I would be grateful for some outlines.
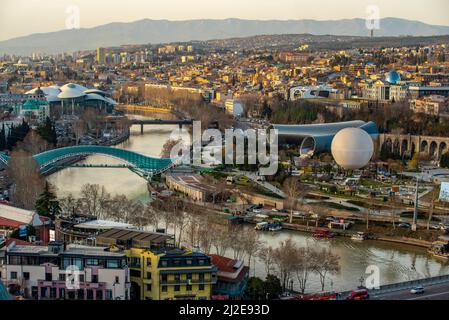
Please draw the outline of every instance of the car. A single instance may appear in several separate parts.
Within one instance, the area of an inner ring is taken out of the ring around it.
[[[262,212],[261,209],[253,209],[252,212],[255,213],[261,213]]]
[[[351,293],[347,298],[346,296],[346,300],[365,300],[369,299],[369,294],[368,290],[364,289],[360,290],[358,290],[351,292]]]
[[[424,287],[420,286],[416,287],[412,289],[411,289],[410,293],[413,294],[424,294],[425,290]]]
[[[274,208],[272,208],[272,212],[279,212],[278,209]]]
[[[434,230],[440,230],[443,228],[439,225],[431,225],[430,228]]]
[[[402,223],[398,225],[399,228],[410,229],[411,229],[411,224],[407,223]]]

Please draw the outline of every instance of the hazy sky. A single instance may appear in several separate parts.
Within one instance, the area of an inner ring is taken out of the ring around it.
[[[367,17],[367,5],[378,5],[381,17],[397,17],[420,21],[432,24],[449,25],[449,1],[445,0],[276,0],[0,0],[0,41],[15,37],[34,33],[56,31],[65,29],[69,14],[65,12],[72,6],[79,8],[79,19],[81,28],[87,28],[112,22],[128,22],[146,18],[155,19],[183,20],[208,18],[213,19],[235,18],[250,19],[315,19],[320,20],[350,18],[362,18]]]

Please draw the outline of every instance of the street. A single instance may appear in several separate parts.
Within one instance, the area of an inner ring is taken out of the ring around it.
[[[425,291],[424,294],[419,294],[417,295],[410,293],[410,289],[394,292],[378,296],[371,298],[374,300],[411,300],[409,301],[416,300],[449,300],[449,282],[444,284],[437,285],[431,286],[424,286]]]

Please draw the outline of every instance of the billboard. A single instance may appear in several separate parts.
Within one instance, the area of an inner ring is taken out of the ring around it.
[[[445,201],[449,202],[449,182],[442,182],[440,191],[440,195],[439,197],[440,201]]]

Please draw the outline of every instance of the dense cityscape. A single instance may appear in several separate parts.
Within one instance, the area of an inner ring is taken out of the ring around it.
[[[449,300],[449,35],[383,37],[367,30],[365,37],[302,34],[249,36],[240,38],[103,47],[56,54],[37,52],[27,55],[0,52],[0,300],[419,300]],[[261,150],[261,145],[250,147],[253,131],[276,166],[275,174],[262,174],[268,164],[249,160]],[[195,147],[203,158],[199,163],[178,160],[182,151],[195,158]],[[276,137],[276,146],[265,147]]]

